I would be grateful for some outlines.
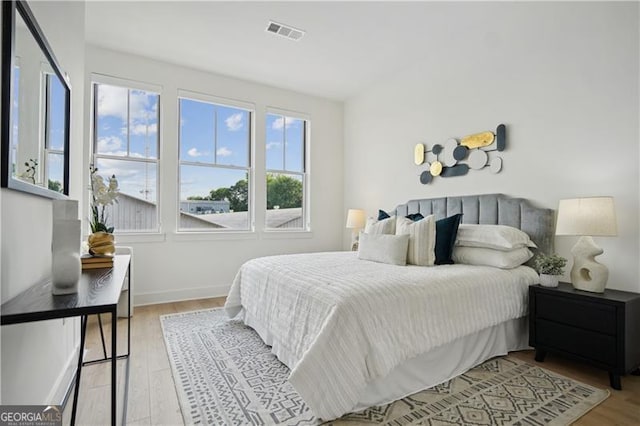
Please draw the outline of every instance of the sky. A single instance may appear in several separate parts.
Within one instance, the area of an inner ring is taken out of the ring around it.
[[[250,111],[186,98],[180,98],[179,136],[180,170],[180,199],[183,200],[190,196],[207,196],[212,189],[231,186],[246,176],[246,168],[250,166]],[[97,90],[97,153],[134,159],[157,158],[158,95],[153,93],[130,89],[128,102],[126,88],[100,84]],[[267,114],[266,145],[267,170],[302,172],[303,158],[304,121],[272,114]],[[101,175],[108,176],[115,174],[122,192],[154,202],[156,198],[157,167],[154,163],[107,159],[98,159],[97,166]]]

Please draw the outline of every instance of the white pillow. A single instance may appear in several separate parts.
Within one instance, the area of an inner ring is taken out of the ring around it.
[[[491,248],[498,250],[511,250],[516,248],[529,247],[537,248],[526,233],[516,228],[503,225],[486,225],[460,224],[457,235],[456,246],[475,247]]]
[[[396,235],[409,234],[409,242],[407,254],[407,263],[422,266],[432,266],[435,262],[435,241],[436,237],[435,226],[435,216],[431,215],[415,222],[410,219],[402,217],[397,218],[396,223]]]
[[[387,234],[394,235],[396,227],[396,217],[394,216],[389,217],[389,218],[381,220],[377,220],[372,218],[368,218],[364,231],[364,233],[369,234]]]
[[[409,235],[396,235],[374,234],[369,234],[361,232],[359,236],[359,247],[358,256],[360,259],[396,265],[406,265],[407,255],[407,250],[409,239]]]
[[[534,254],[526,247],[519,248],[508,251],[491,249],[490,248],[470,247],[454,246],[452,257],[455,263],[462,264],[474,265],[491,266],[504,269],[511,269],[521,265],[528,261]]]

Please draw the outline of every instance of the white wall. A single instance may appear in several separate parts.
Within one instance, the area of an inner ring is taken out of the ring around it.
[[[161,162],[160,166],[161,236],[145,238],[116,235],[117,243],[131,245],[134,249],[134,301],[138,304],[211,296],[225,296],[237,270],[243,262],[254,257],[272,254],[335,250],[341,247],[344,218],[342,186],[343,152],[342,104],[327,100],[228,77],[213,74],[87,45],[86,56],[87,85],[92,72],[161,86]],[[264,165],[265,111],[268,106],[304,113],[310,116],[311,124],[310,155],[311,193],[311,234],[300,233],[275,236],[261,232],[265,214],[260,206],[267,205],[263,186],[256,184],[256,233],[242,238],[200,235],[192,236],[176,235],[176,220],[178,208],[177,162],[178,158],[177,132],[178,128],[177,93],[181,89],[248,102],[255,104],[255,168],[257,177],[264,177]],[[87,122],[89,122],[90,96],[87,89],[86,104]],[[85,132],[87,142],[90,135],[88,127]]]
[[[599,259],[610,268],[609,287],[640,292],[638,262],[639,256],[639,34],[638,3],[502,3],[438,3],[442,26],[441,39],[425,40],[425,51],[417,52],[416,65],[392,75],[345,103],[345,208],[365,208],[371,216],[379,208],[391,208],[410,199],[498,192],[531,199],[539,206],[557,209],[558,199],[599,195],[614,195],[618,218],[619,237],[595,239],[606,251]],[[500,122],[507,125],[507,150],[503,153],[504,167],[502,173],[495,175],[486,170],[470,172],[466,177],[437,178],[429,185],[420,185],[419,176],[426,167],[413,165],[413,148],[416,143],[425,143],[429,146],[480,131],[493,130]],[[575,237],[557,237],[556,248],[560,254],[571,259],[569,250],[576,241]]]
[[[64,376],[78,344],[79,324],[77,320],[55,320],[44,322],[0,327],[1,357],[1,391],[0,400],[2,404],[32,404],[59,403],[60,390],[66,386]],[[27,288],[50,275],[51,255],[51,200],[10,190],[2,189],[0,193],[1,219],[1,301],[5,302]],[[71,170],[70,197],[81,200],[83,157],[83,124],[82,120],[84,71],[84,2],[31,2],[30,6],[62,67],[70,76],[72,89]]]

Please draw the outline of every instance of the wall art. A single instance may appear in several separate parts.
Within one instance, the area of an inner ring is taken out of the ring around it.
[[[504,151],[506,147],[506,128],[504,124],[499,124],[495,132],[487,131],[466,136],[458,140],[454,138],[448,139],[444,143],[432,145],[430,149],[424,144],[417,144],[414,149],[414,164],[419,165],[425,165],[427,169],[420,174],[420,182],[424,184],[430,184],[436,176],[447,177],[462,176],[468,174],[470,170],[480,170],[487,168],[494,173],[499,173],[502,169],[503,162],[501,157],[494,153]]]

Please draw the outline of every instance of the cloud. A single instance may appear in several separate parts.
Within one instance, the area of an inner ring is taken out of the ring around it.
[[[269,149],[277,148],[282,145],[281,142],[268,142],[266,145],[266,150],[271,150]]]
[[[296,120],[296,119],[288,117],[283,117],[281,116],[274,120],[272,124],[272,129],[275,130],[280,130],[284,127],[289,128]]]
[[[127,88],[102,84],[98,84],[98,113],[100,117],[112,116],[126,121],[127,115]],[[137,90],[131,90],[129,94],[129,111],[130,119],[137,124],[141,120],[147,121],[157,116],[158,100],[158,94]]]
[[[147,135],[145,134],[153,135],[157,133],[157,123],[153,123],[148,125],[140,123],[132,124],[129,129],[131,135]],[[122,129],[126,132],[125,128]]]
[[[240,112],[238,113],[233,114],[225,119],[226,126],[229,131],[236,131],[242,128],[244,123],[243,121],[244,117],[243,113]]]
[[[216,152],[217,156],[223,157],[227,157],[232,155],[233,153],[232,151],[225,147],[220,147]]]
[[[114,116],[123,120],[126,120],[127,110],[127,90],[128,89],[109,85],[100,84],[98,87],[98,96],[97,107],[99,116]]]
[[[123,143],[122,139],[116,136],[106,136],[98,138],[97,149],[98,153],[102,154],[117,155],[123,155],[122,153],[123,151],[125,156],[127,152],[123,150]]]
[[[194,157],[195,158],[207,155],[207,153],[199,151],[197,148],[193,147],[187,151],[187,153],[190,157]]]

